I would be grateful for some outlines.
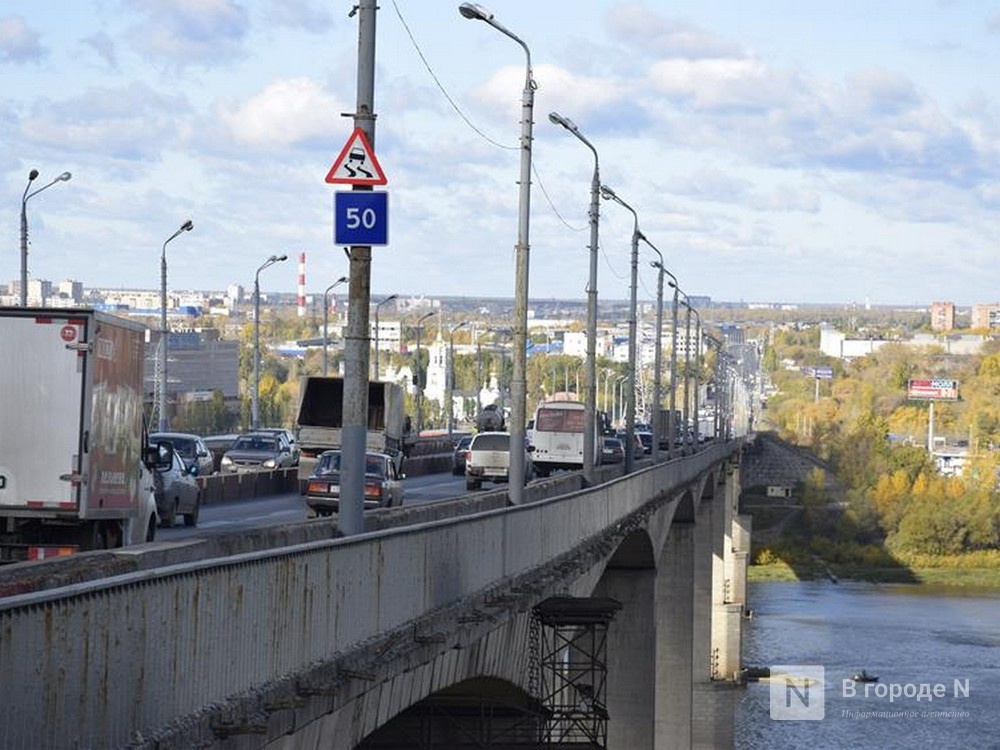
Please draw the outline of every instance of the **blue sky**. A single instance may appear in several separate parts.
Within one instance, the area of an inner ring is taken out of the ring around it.
[[[530,47],[535,81],[530,297],[585,298],[591,152],[546,117],[552,110],[572,119],[599,151],[602,179],[638,212],[640,228],[660,250],[687,293],[723,300],[925,305],[940,299],[963,305],[1000,300],[1000,118],[995,73],[1000,67],[1000,7],[978,1],[819,2],[711,0],[653,2],[493,0],[487,8]],[[352,4],[314,0],[8,0],[0,4],[0,162],[6,203],[0,281],[19,276],[19,203],[31,168],[40,170],[39,187],[67,169],[74,177],[28,200],[31,277],[101,286],[158,288],[161,244],[189,217],[196,227],[167,246],[171,289],[223,289],[231,283],[251,284],[255,270],[271,253],[307,254],[307,290],[318,293],[347,271],[346,258],[332,238],[332,187],[323,179],[351,132],[356,91],[357,19],[347,17]],[[525,61],[521,47],[484,23],[461,18],[455,1],[383,0],[377,16],[376,153],[389,181],[390,245],[373,249],[372,289],[375,294],[512,296],[517,229],[519,120]],[[602,201],[598,287],[601,298],[627,299],[632,216],[620,206]],[[267,270],[265,290],[294,291],[298,269],[292,262]],[[641,245],[639,298],[655,298],[654,254]]]

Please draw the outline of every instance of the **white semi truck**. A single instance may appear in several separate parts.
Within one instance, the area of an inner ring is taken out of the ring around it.
[[[157,523],[152,470],[162,453],[148,450],[143,417],[143,359],[145,332],[144,326],[90,309],[0,308],[0,340],[4,347],[0,367],[0,561],[12,562],[152,541]]]

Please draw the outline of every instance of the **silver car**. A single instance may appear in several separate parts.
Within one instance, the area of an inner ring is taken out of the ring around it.
[[[176,452],[180,454],[185,463],[188,467],[197,466],[197,476],[207,476],[214,473],[214,458],[202,438],[194,434],[175,432],[160,432],[151,434],[149,438],[152,443],[163,441],[170,442]]]
[[[180,455],[165,441],[160,441],[152,447],[159,452],[160,459],[152,468],[155,502],[161,526],[173,527],[178,514],[183,516],[185,526],[196,527],[199,515],[202,491],[194,476],[198,469],[186,465]]]

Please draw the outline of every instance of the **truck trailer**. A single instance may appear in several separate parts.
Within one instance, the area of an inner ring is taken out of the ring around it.
[[[143,362],[145,327],[93,309],[0,308],[0,341],[4,341],[5,355],[0,360],[0,397],[3,419],[0,429],[0,560],[8,562],[139,543],[154,538],[157,521],[152,470],[157,459],[148,449],[143,417]]]
[[[344,380],[338,376],[310,376],[301,378],[297,428],[297,438],[300,450],[298,478],[302,487],[311,474],[318,457],[324,450],[342,448]],[[366,442],[366,451],[388,454],[395,459],[397,469],[401,469],[402,465],[405,425],[403,389],[398,384],[371,380],[368,385],[368,412]]]

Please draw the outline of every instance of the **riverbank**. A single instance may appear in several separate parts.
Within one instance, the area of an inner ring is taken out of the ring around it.
[[[824,565],[808,564],[794,568],[783,561],[761,565],[751,565],[748,569],[748,582],[775,581],[829,580],[831,572],[836,579],[883,583],[911,583],[939,586],[1000,589],[1000,567],[913,566],[873,567],[839,564]]]

